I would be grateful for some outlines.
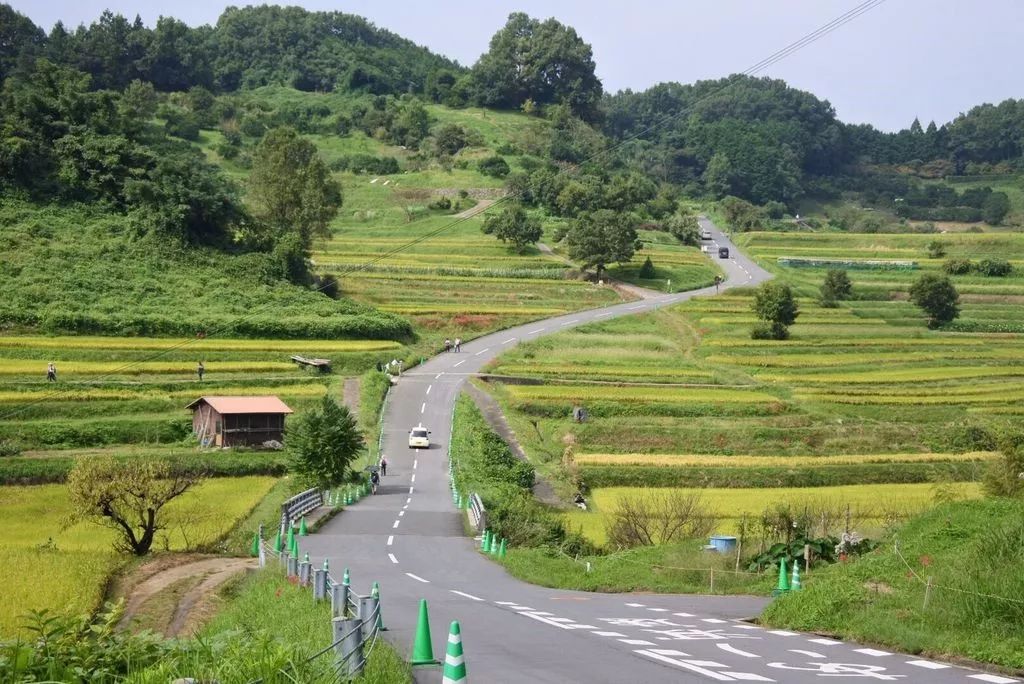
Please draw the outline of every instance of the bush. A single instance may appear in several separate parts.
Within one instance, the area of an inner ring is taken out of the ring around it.
[[[943,271],[948,274],[953,275],[965,275],[971,273],[975,267],[974,263],[969,260],[961,259],[952,259],[947,261],[943,265]]]
[[[497,178],[503,178],[509,175],[511,169],[503,157],[495,155],[481,160],[478,164],[478,168],[481,173],[485,175]]]
[[[998,259],[984,259],[978,263],[976,270],[979,274],[990,277],[1004,277],[1008,276],[1013,272],[1013,268],[1009,261]]]
[[[946,255],[946,244],[937,240],[930,241],[927,246],[927,253],[929,258],[936,259],[941,258]]]
[[[763,206],[768,217],[775,220],[782,219],[785,214],[787,208],[784,203],[772,200],[774,201],[769,201]]]
[[[656,276],[656,271],[649,255],[645,260],[639,271],[638,276],[641,279],[654,279]]]
[[[14,441],[0,439],[0,457],[12,457],[20,455],[21,449]]]
[[[959,316],[959,294],[948,277],[927,273],[918,278],[911,286],[909,290],[910,298],[913,303],[925,311],[928,316],[928,328],[937,328],[954,320]]]
[[[435,201],[428,205],[430,209],[438,210],[442,210],[446,211],[452,209],[452,202],[448,197],[442,196]]]

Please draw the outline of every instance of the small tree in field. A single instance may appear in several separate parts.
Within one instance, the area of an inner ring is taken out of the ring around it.
[[[654,279],[656,276],[656,271],[650,257],[648,256],[639,270],[638,276],[642,279]]]
[[[952,321],[959,316],[959,294],[948,277],[935,274],[924,274],[913,283],[909,291],[911,301],[926,312],[929,318],[928,323],[928,328],[937,328]]]
[[[286,447],[291,457],[292,470],[304,486],[326,489],[342,483],[351,464],[364,447],[364,442],[355,420],[346,406],[340,405],[329,396],[324,396],[319,406],[308,411],[297,417],[288,428],[285,441]]]
[[[844,300],[849,298],[852,292],[852,284],[845,270],[829,269],[820,290],[820,304],[825,307],[834,307],[838,301]]]
[[[487,215],[481,230],[486,234],[493,234],[498,239],[510,245],[516,252],[522,252],[529,246],[540,240],[543,235],[543,229],[538,219],[529,217],[523,206],[517,203],[504,208],[501,213]]]
[[[752,338],[757,339],[772,339],[781,340],[789,338],[788,326],[793,324],[799,314],[799,309],[792,292],[788,285],[774,281],[769,281],[762,284],[755,293],[752,308],[757,315],[764,323],[756,327],[752,332]]]
[[[199,481],[200,476],[194,473],[183,473],[171,468],[167,461],[138,459],[121,462],[110,458],[86,458],[77,461],[68,478],[68,493],[72,509],[71,522],[86,520],[113,529],[120,534],[114,546],[119,550],[143,557],[150,551],[157,532],[165,527],[160,514],[166,504],[188,491]]]

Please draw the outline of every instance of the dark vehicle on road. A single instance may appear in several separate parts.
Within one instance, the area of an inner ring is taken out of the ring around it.
[[[725,259],[729,259],[729,247],[719,247],[718,254],[719,258]]]

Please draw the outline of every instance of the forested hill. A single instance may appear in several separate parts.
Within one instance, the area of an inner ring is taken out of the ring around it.
[[[272,84],[285,85],[306,91],[361,90],[373,93],[424,92],[442,82],[452,83],[464,70],[457,63],[356,16],[339,12],[310,12],[298,7],[264,6],[226,9],[215,25],[192,28],[172,17],[161,17],[153,29],[107,10],[95,23],[69,31],[59,22],[48,34],[8,6],[0,4],[0,79],[32,58],[45,57],[55,63],[76,68],[90,75],[95,88],[121,90],[134,80],[150,81],[158,91],[182,91],[197,86],[221,92]]]

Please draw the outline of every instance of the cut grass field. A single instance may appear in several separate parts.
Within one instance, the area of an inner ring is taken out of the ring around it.
[[[18,632],[21,617],[29,610],[69,611],[74,614],[92,613],[102,600],[108,578],[129,559],[111,550],[115,535],[112,530],[84,521],[67,527],[71,509],[63,485],[0,486],[0,525],[6,532],[0,542],[0,553],[5,599],[0,607],[0,636]],[[246,516],[274,485],[274,478],[263,477],[210,479],[169,505],[166,511],[167,528],[157,538],[155,549],[182,550],[208,547],[228,533],[238,520]]]
[[[872,484],[823,487],[762,488],[696,488],[671,490],[687,495],[699,495],[704,506],[717,521],[715,533],[736,535],[741,518],[753,521],[777,505],[787,505],[797,510],[846,512],[847,505],[860,533],[877,533],[893,520],[901,520],[932,507],[936,500],[936,486],[932,484]],[[648,488],[611,487],[594,489],[589,500],[592,510],[574,510],[564,514],[568,527],[581,530],[588,539],[599,545],[606,542],[606,523],[620,501],[642,496]],[[943,496],[955,496],[959,498],[978,498],[982,493],[977,483],[956,483],[943,485]]]

